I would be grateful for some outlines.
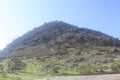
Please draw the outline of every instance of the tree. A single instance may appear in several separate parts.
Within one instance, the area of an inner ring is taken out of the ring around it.
[[[4,65],[0,64],[0,72],[3,72],[3,66]]]
[[[119,72],[120,70],[120,64],[116,63],[111,66],[112,71],[117,72]]]
[[[22,58],[13,58],[9,61],[8,62],[8,72],[16,70],[25,70],[26,66],[26,64],[20,59]]]

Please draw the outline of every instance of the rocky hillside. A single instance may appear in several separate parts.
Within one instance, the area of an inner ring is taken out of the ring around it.
[[[16,70],[26,69],[26,73],[31,73],[33,72],[32,68],[40,75],[41,75],[38,70],[48,73],[52,74],[57,73],[57,75],[64,74],[88,74],[93,73],[91,74],[100,73],[107,73],[120,72],[120,40],[111,36],[105,34],[101,32],[75,26],[64,22],[58,21],[54,21],[52,22],[46,23],[39,27],[33,29],[22,36],[16,39],[12,42],[3,50],[2,51],[1,60],[6,59],[4,58],[10,59],[10,62],[4,66],[8,65],[9,66],[11,71]],[[31,67],[31,65],[37,67]]]
[[[43,25],[39,27],[35,28],[32,30],[28,32],[22,36],[16,39],[7,46],[2,52],[5,56],[7,53],[7,57],[8,55],[12,55],[13,57],[13,53],[16,56],[23,56],[24,53],[24,56],[34,56],[39,54],[40,55],[45,55],[49,54],[49,53],[52,48],[55,52],[55,54],[64,55],[70,52],[69,49],[72,49],[74,53],[79,54],[81,51],[88,50],[88,48],[92,48],[90,47],[97,48],[98,46],[105,47],[111,46],[114,47],[120,47],[120,41],[117,39],[107,35],[100,32],[84,28],[80,28],[76,26],[71,25],[67,23],[57,21],[53,21],[53,22],[46,23]],[[97,50],[99,49],[94,49]]]

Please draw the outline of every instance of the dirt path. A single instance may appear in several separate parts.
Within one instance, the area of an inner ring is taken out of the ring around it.
[[[120,80],[120,74],[106,74],[104,75],[89,75],[75,76],[63,76],[55,77],[51,77],[48,79],[49,78],[37,79],[27,79],[30,80]]]

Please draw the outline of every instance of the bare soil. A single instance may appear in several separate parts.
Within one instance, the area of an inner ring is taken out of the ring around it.
[[[27,79],[30,80],[120,80],[120,74],[106,74],[102,75],[88,75],[74,76],[59,76],[46,78],[40,79]]]

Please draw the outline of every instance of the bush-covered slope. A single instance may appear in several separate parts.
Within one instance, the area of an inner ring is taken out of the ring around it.
[[[34,64],[34,60],[32,66],[38,65],[37,66],[36,70],[33,68],[38,73],[43,71],[43,73],[56,74],[58,75],[63,74],[80,74],[99,73],[104,73],[119,72],[120,70],[119,68],[120,64],[120,40],[116,38],[114,38],[101,32],[88,29],[84,28],[80,28],[76,26],[71,25],[67,23],[57,21],[53,21],[53,22],[46,23],[43,25],[32,30],[28,32],[22,36],[16,39],[7,46],[2,52],[1,58],[7,58],[9,59],[11,64],[9,66],[8,62],[7,64],[10,68],[10,72],[18,69],[19,70],[26,70],[23,72],[29,72],[30,65],[29,64],[29,59],[35,58],[35,62],[39,62],[36,64]]]

